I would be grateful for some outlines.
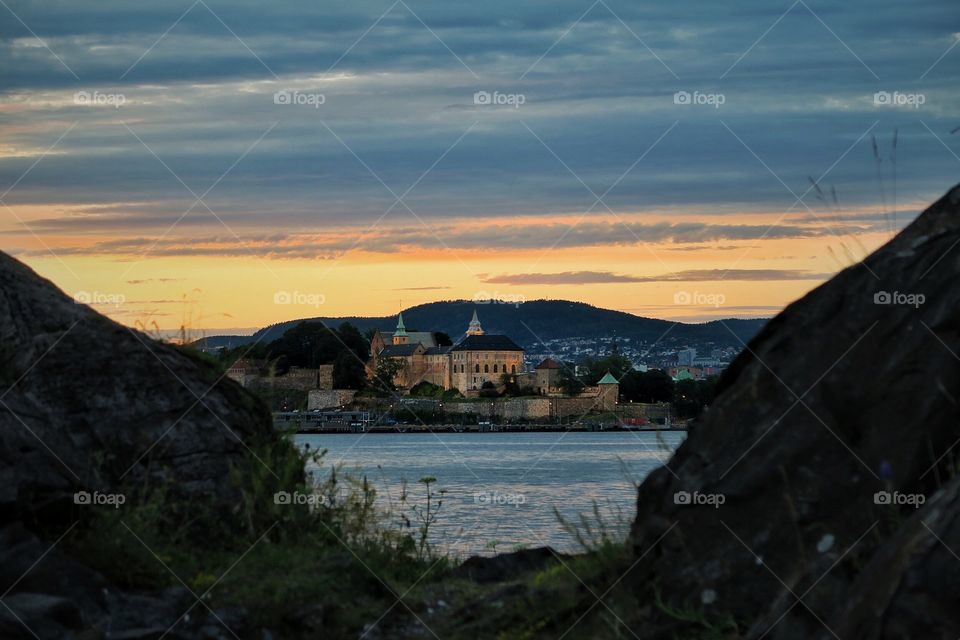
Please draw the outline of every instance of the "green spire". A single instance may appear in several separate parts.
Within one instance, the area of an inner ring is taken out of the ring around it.
[[[398,318],[398,323],[394,335],[398,335],[403,336],[407,335],[402,315],[402,312],[400,312]]]
[[[598,384],[618,384],[618,380],[610,374],[609,370],[598,382]]]

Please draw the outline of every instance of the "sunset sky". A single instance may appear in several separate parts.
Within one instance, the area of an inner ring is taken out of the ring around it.
[[[768,316],[881,244],[960,178],[960,53],[960,9],[950,0],[831,3],[819,1],[672,4],[616,0],[535,2],[262,2],[203,0],[176,2],[34,2],[0,1],[0,246],[67,291],[121,322],[172,331],[183,324],[200,333],[246,330],[299,316],[386,315],[413,304],[453,298],[570,299],[647,316],[684,320]]]

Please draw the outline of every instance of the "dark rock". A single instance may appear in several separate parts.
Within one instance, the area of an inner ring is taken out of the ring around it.
[[[62,508],[78,490],[108,492],[149,480],[165,483],[185,497],[222,498],[225,504],[233,494],[227,468],[245,450],[243,441],[271,432],[269,412],[235,382],[221,377],[205,362],[103,317],[85,305],[77,303],[22,264],[0,252],[0,517],[8,521],[24,517],[66,520],[71,510]]]
[[[110,586],[103,577],[63,553],[60,546],[42,541],[17,522],[0,530],[0,593],[5,593],[0,610],[0,639],[18,639],[105,638],[112,640],[154,640],[163,637],[173,640],[193,640],[234,637],[232,633],[247,631],[246,612],[237,609],[210,611],[200,604],[191,607],[196,600],[187,589],[180,587],[153,593],[137,594],[125,593]],[[189,620],[182,618],[190,610]]]
[[[195,601],[188,590],[182,587],[173,587],[157,593],[145,594],[130,594],[112,590],[108,596],[108,612],[103,623],[105,636],[111,640],[154,640],[162,637],[180,639],[195,638],[198,634],[188,632],[188,621],[183,618],[188,611],[194,617],[207,612],[201,605],[192,606]]]
[[[548,564],[569,557],[565,554],[560,554],[550,547],[539,547],[489,557],[479,556],[472,556],[465,561],[453,572],[456,577],[465,578],[480,583],[500,582],[514,578],[531,571],[540,570]]]
[[[960,582],[956,578],[960,565],[957,553],[960,548],[960,479],[955,478],[902,526],[893,537],[882,546],[863,570],[845,599],[842,611],[829,625],[845,640],[910,637],[954,640],[960,627]]]
[[[106,581],[98,574],[64,555],[59,548],[41,540],[17,522],[0,529],[0,593],[6,594],[2,599],[5,607],[0,608],[0,637],[56,638],[94,626],[105,618],[107,608],[105,599]]]
[[[204,639],[249,636],[245,610],[210,611],[198,603],[187,619],[182,616],[196,601],[185,588],[133,595],[111,587],[101,575],[64,554],[61,541],[83,516],[73,494],[83,491],[92,496],[137,490],[146,483],[166,488],[168,499],[187,504],[193,499],[228,513],[239,497],[228,470],[246,454],[249,443],[275,438],[268,410],[250,394],[202,359],[118,324],[71,299],[23,265],[0,252],[0,594],[0,638],[19,638]]]
[[[960,191],[959,186],[940,199],[888,244],[785,309],[756,336],[723,376],[717,398],[667,466],[655,472],[641,485],[632,537],[643,581],[636,589],[655,583],[666,601],[714,616],[729,615],[752,624],[748,637],[805,638],[833,636],[825,621],[862,622],[865,608],[878,608],[887,618],[871,637],[909,637],[913,619],[936,616],[957,601],[955,588],[934,588],[960,568],[960,562],[936,547],[915,516],[904,533],[893,533],[915,507],[876,504],[876,491],[932,496],[951,473],[949,452],[957,440],[960,413]],[[926,510],[948,543],[960,551],[956,516],[960,503],[948,496],[929,503]],[[937,627],[957,637],[960,627],[954,614]],[[923,295],[922,305],[903,298],[887,304],[884,294]],[[866,565],[879,576],[864,583],[860,570]],[[856,610],[847,611],[848,597],[860,593]],[[913,547],[927,550],[919,559],[906,552]]]
[[[3,600],[4,608],[0,612],[0,637],[13,638],[48,637],[63,637],[66,631],[70,629],[78,630],[82,628],[82,617],[77,607],[69,599],[42,594],[19,592],[6,596]]]
[[[60,547],[41,540],[17,522],[0,529],[0,593],[11,592],[39,593],[60,597],[70,597],[82,610],[95,610],[104,608],[105,602],[103,593],[108,584],[100,575],[79,563],[63,555]]]

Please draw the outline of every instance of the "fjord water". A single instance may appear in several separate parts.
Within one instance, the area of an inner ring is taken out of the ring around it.
[[[568,520],[577,522],[582,513],[595,526],[594,504],[614,537],[624,538],[635,513],[636,484],[665,462],[686,435],[682,432],[595,432],[587,433],[355,434],[298,435],[296,439],[299,445],[328,451],[319,468],[310,471],[328,474],[332,465],[342,465],[343,471],[358,477],[365,475],[377,491],[378,506],[397,512],[403,479],[408,480],[408,503],[425,506],[426,489],[418,480],[426,476],[434,477],[433,492],[444,490],[442,506],[430,532],[430,541],[439,549],[462,557],[510,551],[518,547],[552,546],[558,550],[570,552],[582,550],[556,517],[554,507]]]

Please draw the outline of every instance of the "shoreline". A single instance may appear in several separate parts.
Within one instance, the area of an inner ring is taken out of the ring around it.
[[[634,433],[683,432],[688,431],[686,427],[669,426],[640,428],[627,428],[619,426],[607,427],[595,427],[555,425],[499,425],[492,428],[488,426],[482,428],[478,425],[435,425],[431,426],[417,425],[354,427],[346,425],[339,425],[322,428],[298,429],[294,433],[298,435],[337,434],[390,434],[394,435],[444,433],[486,434],[509,433],[548,433],[555,432],[596,433]]]

